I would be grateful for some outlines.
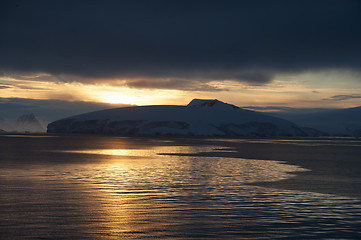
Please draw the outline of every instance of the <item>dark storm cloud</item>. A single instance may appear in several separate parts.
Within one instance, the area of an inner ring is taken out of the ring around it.
[[[268,83],[276,73],[339,68],[360,71],[361,55],[361,1],[343,0],[281,1],[142,1],[9,1],[1,4],[0,21],[1,32],[0,45],[0,70],[5,71],[36,72],[46,72],[55,75],[75,76],[76,81],[85,81],[89,78],[94,79],[110,79],[114,78],[129,79],[128,85],[141,87],[186,88],[195,85],[189,81],[205,83],[212,80],[236,80],[256,84]],[[156,78],[169,80],[156,83],[151,80]],[[180,79],[188,79],[184,84]]]

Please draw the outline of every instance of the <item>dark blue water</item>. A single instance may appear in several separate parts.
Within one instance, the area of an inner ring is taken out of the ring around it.
[[[361,235],[361,199],[340,194],[326,194],[296,190],[284,190],[251,185],[254,183],[278,181],[294,177],[298,173],[310,171],[299,166],[287,164],[283,161],[236,157],[240,148],[254,151],[260,143],[283,154],[281,149],[296,145],[301,146],[298,153],[292,152],[297,156],[308,156],[302,149],[320,145],[331,150],[344,145],[359,148],[359,142],[330,140],[325,141],[301,140],[223,140],[219,142],[205,139],[201,140],[168,139],[132,138],[89,136],[0,136],[1,149],[0,184],[1,189],[0,202],[0,239],[183,239],[359,239]],[[317,155],[311,161],[318,161]],[[234,148],[237,143],[238,150]]]

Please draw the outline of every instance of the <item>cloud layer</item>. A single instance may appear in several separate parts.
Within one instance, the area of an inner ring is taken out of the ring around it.
[[[198,88],[209,88],[208,81],[232,80],[246,82],[253,84],[263,84],[272,80],[276,73],[329,69],[348,69],[360,72],[361,52],[361,2],[352,0],[286,1],[277,0],[269,1],[156,1],[22,1],[3,3],[0,8],[0,26],[2,30],[0,41],[0,72],[43,72],[58,76],[68,76],[64,81],[108,81],[113,79],[122,80],[130,87],[195,89],[198,82]]]
[[[119,104],[110,104],[91,102],[72,101],[54,100],[41,100],[35,99],[13,98],[0,98],[0,119],[11,120],[13,121],[21,115],[26,114],[32,113],[36,115],[45,125],[50,122],[59,119],[83,113],[110,108],[119,107],[129,106],[131,105]]]
[[[324,100],[338,101],[342,101],[352,99],[361,99],[361,95],[359,94],[353,94],[349,95],[336,95],[326,99]]]

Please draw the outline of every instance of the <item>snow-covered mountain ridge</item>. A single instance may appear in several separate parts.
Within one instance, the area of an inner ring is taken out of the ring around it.
[[[130,135],[156,135],[211,136],[254,136],[258,137],[281,136],[304,136],[305,132],[289,121],[270,116],[256,112],[242,109],[233,105],[216,100],[208,100],[194,99],[186,106],[179,106],[163,105],[128,107],[111,109],[87,113],[70,117],[53,122],[48,125],[48,133],[88,133],[107,134]]]
[[[199,99],[194,99],[186,106],[189,107],[197,107],[204,108],[221,109],[225,110],[227,109],[231,109],[235,110],[236,109],[240,109],[237,106],[222,102],[218,100],[214,99],[215,100]]]
[[[325,111],[306,114],[273,114],[273,116],[280,117],[296,123],[299,127],[305,127],[305,131],[313,131],[313,134],[309,133],[310,136],[346,136],[361,137],[361,107],[355,107],[353,108],[341,109],[329,110]]]

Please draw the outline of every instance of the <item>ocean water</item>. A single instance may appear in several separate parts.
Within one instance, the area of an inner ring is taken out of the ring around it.
[[[340,139],[312,140],[308,139],[230,139],[130,138],[109,136],[51,135],[40,136],[22,135],[1,135],[0,140],[0,239],[7,239],[361,239],[361,197],[342,194],[327,194],[315,191],[296,190],[261,186],[259,182],[275,182],[293,178],[298,174],[311,174],[310,170],[291,161],[298,158],[306,162],[329,161],[338,156],[358,160],[361,146],[360,141]],[[342,181],[361,181],[354,177]]]

